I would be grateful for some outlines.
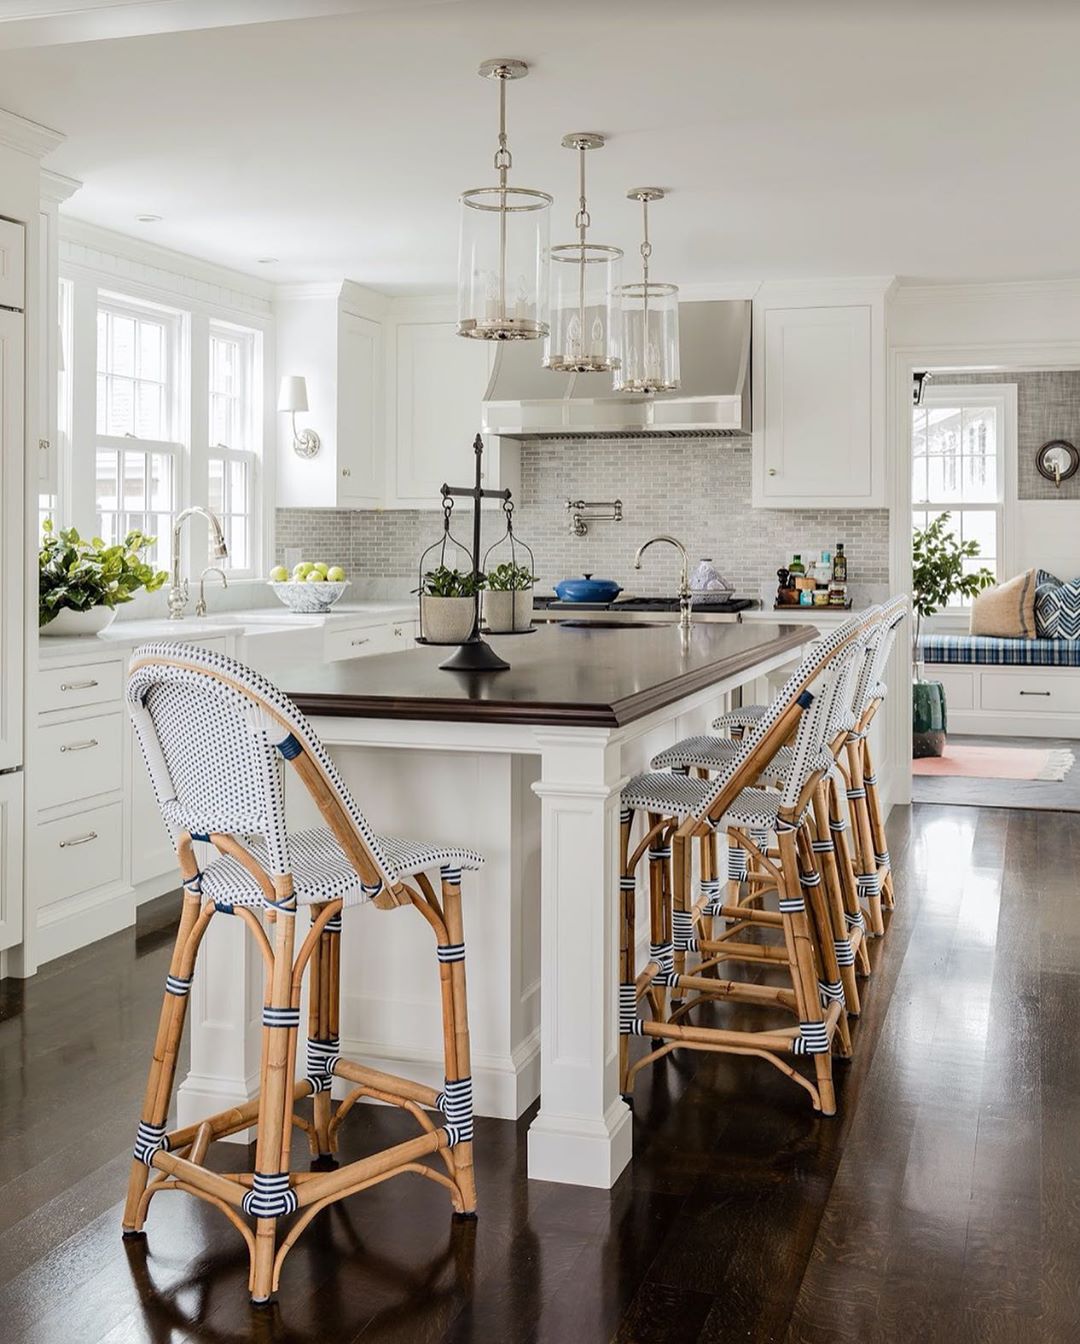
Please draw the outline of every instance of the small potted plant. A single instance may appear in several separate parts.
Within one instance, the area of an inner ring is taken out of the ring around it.
[[[919,651],[922,622],[949,605],[955,596],[972,597],[995,582],[993,573],[984,567],[965,573],[965,563],[980,554],[977,541],[959,542],[951,530],[946,530],[951,514],[943,513],[929,522],[926,528],[913,532],[913,574],[912,593],[915,616],[912,651],[913,661],[913,757],[942,756],[944,751],[947,728],[947,709],[943,683],[924,680],[920,674],[921,661]]]
[[[486,588],[483,600],[484,613],[488,629],[493,633],[509,633],[526,631],[531,627],[533,614],[533,588],[535,576],[528,567],[509,562],[498,565],[486,575]]]
[[[157,539],[137,531],[129,532],[121,544],[111,545],[96,537],[87,542],[75,528],[55,530],[51,520],[45,520],[39,554],[39,627],[43,634],[60,636],[97,634],[112,622],[118,605],[132,601],[134,593],[141,589],[151,592],[160,588],[168,577],[166,571],[156,571],[142,556]]]
[[[437,569],[425,572],[422,579],[420,597],[421,635],[429,642],[441,644],[459,644],[468,639],[473,630],[478,595],[485,583],[485,575],[460,571],[441,564]]]

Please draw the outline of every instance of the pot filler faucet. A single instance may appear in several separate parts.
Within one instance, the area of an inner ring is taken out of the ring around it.
[[[211,534],[210,554],[212,559],[224,559],[229,556],[221,524],[218,518],[209,510],[200,506],[191,506],[177,515],[174,521],[172,533],[171,578],[168,599],[169,620],[182,620],[190,591],[188,581],[181,576],[181,561],[180,542],[183,525],[191,516],[198,515],[204,517],[208,522]]]
[[[655,543],[662,542],[669,544],[677,549],[681,558],[679,588],[678,592],[680,616],[680,626],[684,629],[690,628],[692,611],[692,596],[689,580],[689,565],[687,552],[682,543],[669,535],[661,534],[650,539],[640,546],[634,559],[634,568],[640,570],[642,566],[642,557],[645,551]]]

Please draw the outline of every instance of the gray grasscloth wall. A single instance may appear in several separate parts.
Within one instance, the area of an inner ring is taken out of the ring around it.
[[[1018,498],[1022,500],[1080,500],[1080,472],[1057,487],[1037,471],[1034,459],[1039,448],[1049,440],[1062,438],[1080,447],[1080,370],[1053,371],[974,373],[965,374],[940,373],[930,386],[948,385],[1015,384],[1017,388]]]
[[[687,545],[692,561],[708,555],[743,595],[770,597],[775,588],[775,570],[798,550],[806,558],[843,541],[850,560],[852,596],[858,605],[887,595],[889,530],[887,510],[752,510],[750,445],[726,440],[680,440],[549,441],[522,445],[522,491],[515,514],[515,532],[534,549],[539,590],[547,590],[561,578],[588,572],[618,580],[628,592],[650,595],[675,592],[678,562],[670,548],[655,548],[646,555],[642,572],[633,571],[636,546],[658,532],[669,532]],[[419,553],[440,534],[441,516],[437,511],[391,511],[297,510],[282,508],[277,511],[276,548],[279,563],[287,547],[302,547],[305,558],[342,562],[371,596],[398,596],[415,586]],[[623,500],[624,522],[591,522],[586,538],[571,536],[565,499],[610,500]],[[454,531],[466,545],[470,539],[470,514],[463,509]],[[499,533],[498,515],[485,515],[485,546]]]

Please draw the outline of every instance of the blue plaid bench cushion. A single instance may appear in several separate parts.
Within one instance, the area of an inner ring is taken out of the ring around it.
[[[1080,640],[1037,638],[1033,639],[1003,638],[984,636],[935,634],[922,636],[919,644],[920,658],[930,664],[957,664],[1080,667]]]

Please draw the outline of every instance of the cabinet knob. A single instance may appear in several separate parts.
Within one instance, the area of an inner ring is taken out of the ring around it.
[[[770,476],[776,476],[777,472],[776,468],[769,468],[767,474]]]
[[[351,476],[351,469],[347,467],[342,469],[342,476],[347,477]]]

